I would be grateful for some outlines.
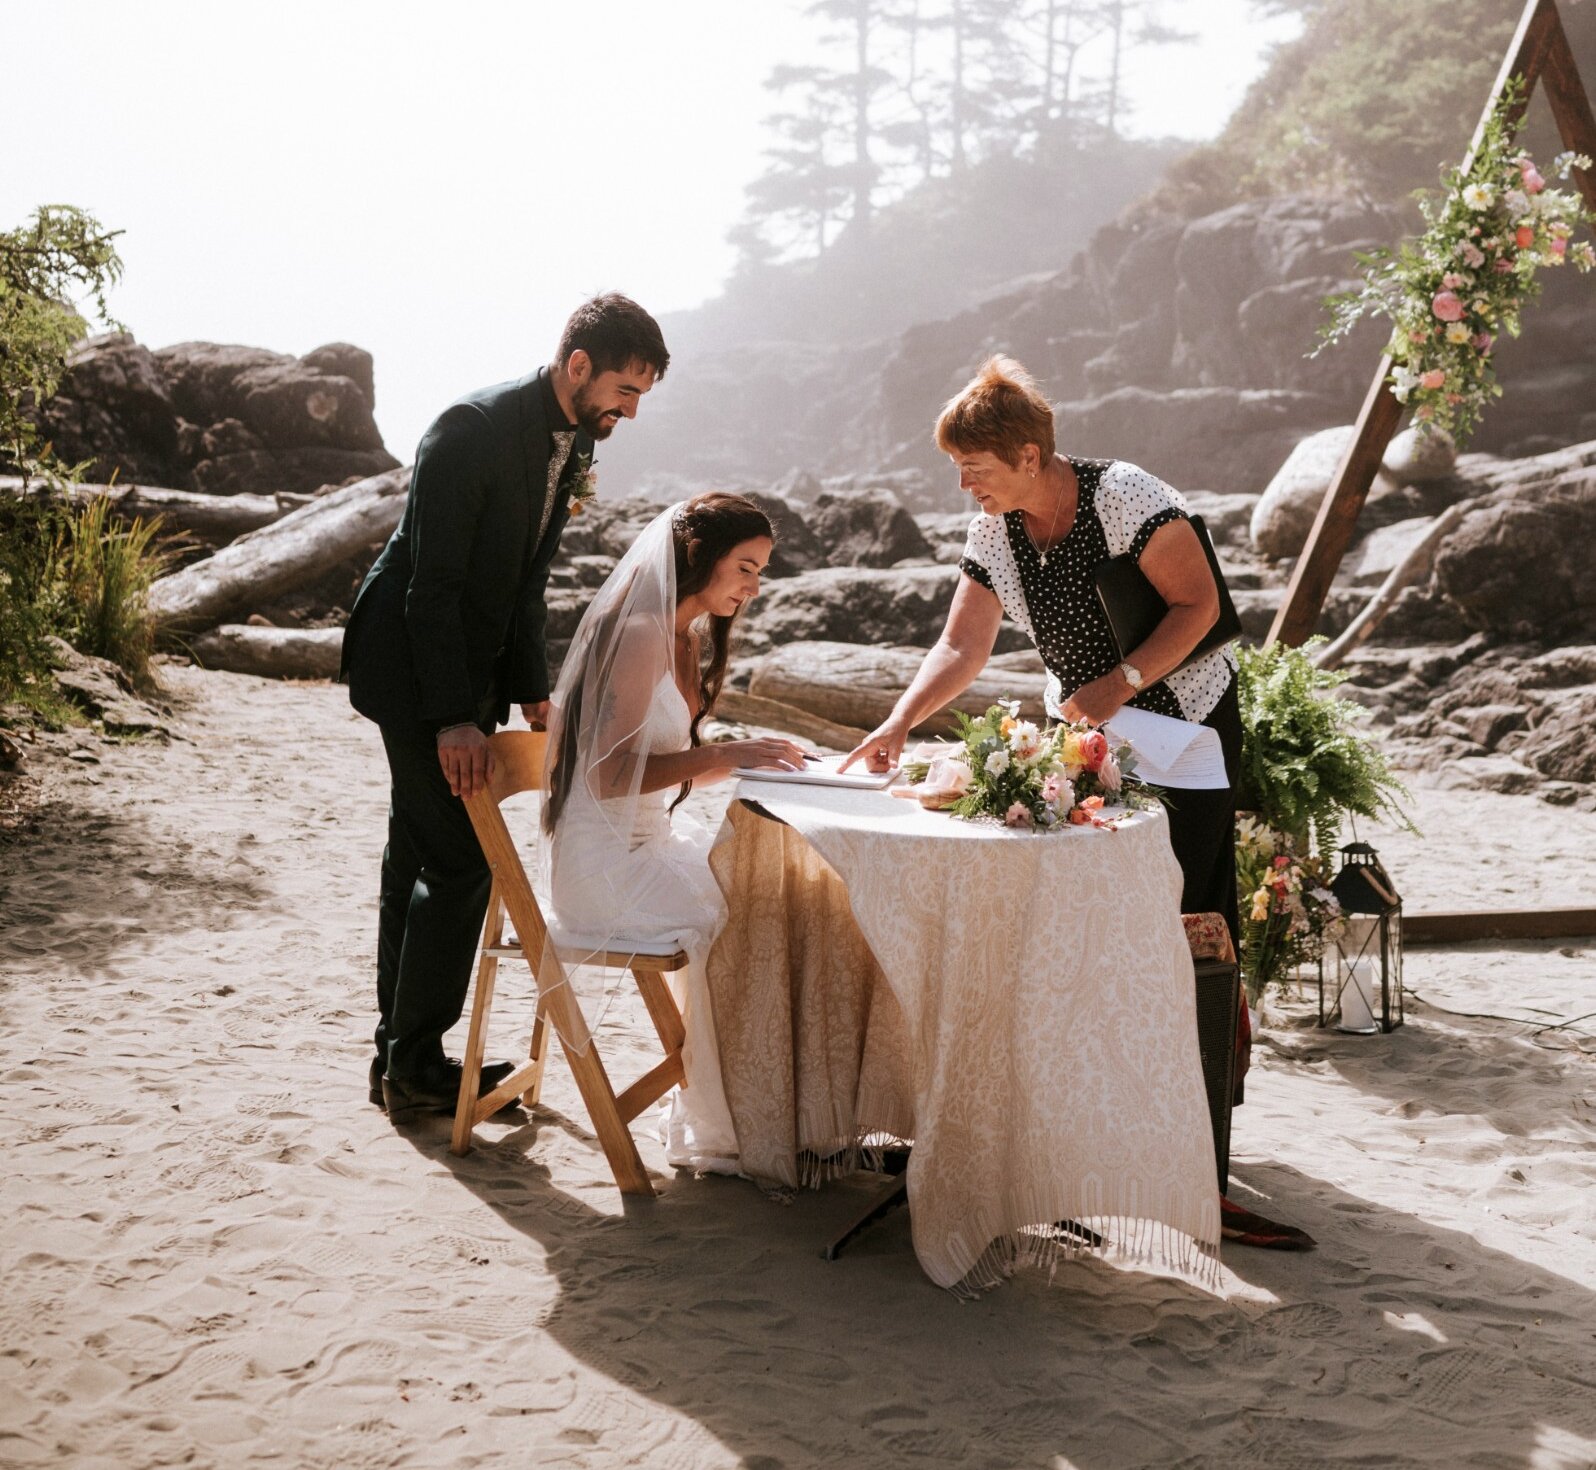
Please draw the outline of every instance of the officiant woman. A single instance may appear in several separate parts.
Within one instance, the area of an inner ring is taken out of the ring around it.
[[[879,771],[897,762],[913,727],[953,701],[982,672],[1005,614],[1031,638],[1050,676],[1044,701],[1052,718],[1102,724],[1125,704],[1213,727],[1219,735],[1230,788],[1169,793],[1170,839],[1184,879],[1181,911],[1222,913],[1239,948],[1234,860],[1234,795],[1242,744],[1233,652],[1227,644],[1181,667],[1218,618],[1219,604],[1214,578],[1182,497],[1159,479],[1126,461],[1078,458],[1056,452],[1052,409],[1024,368],[1009,358],[996,357],[941,411],[934,439],[958,469],[960,485],[977,502],[946,627],[890,715],[850,756]],[[1095,571],[1108,557],[1130,553],[1167,605],[1167,613],[1139,646],[1119,652],[1096,594]]]

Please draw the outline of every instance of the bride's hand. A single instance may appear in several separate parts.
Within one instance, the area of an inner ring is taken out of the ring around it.
[[[868,770],[878,773],[885,772],[897,764],[908,739],[909,730],[890,719],[874,731],[849,754],[840,765],[839,771],[845,771],[856,761],[864,759]]]
[[[803,747],[790,740],[778,737],[757,737],[720,743],[713,748],[726,754],[724,769],[728,771],[738,768],[775,768],[794,771],[803,769],[806,753]]]

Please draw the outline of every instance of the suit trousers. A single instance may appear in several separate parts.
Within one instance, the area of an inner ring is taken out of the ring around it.
[[[379,1020],[373,1040],[390,1076],[418,1080],[443,1063],[442,1037],[461,1018],[491,889],[491,875],[463,802],[451,793],[438,759],[435,737],[422,726],[380,727],[392,779],[387,842],[382,859],[377,963]]]
[[[1166,803],[1172,848],[1183,873],[1182,913],[1216,912],[1223,915],[1239,956],[1240,944],[1235,861],[1235,792],[1239,779],[1243,736],[1235,677],[1204,723],[1218,732],[1230,786],[1211,790],[1168,790]]]

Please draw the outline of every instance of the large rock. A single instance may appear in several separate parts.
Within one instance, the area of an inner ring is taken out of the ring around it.
[[[753,653],[788,642],[809,641],[906,645],[926,648],[940,636],[957,583],[957,573],[945,566],[885,570],[838,566],[771,583],[740,621],[739,648]]]
[[[1275,559],[1295,557],[1301,552],[1327,492],[1355,434],[1353,426],[1326,429],[1300,440],[1268,484],[1253,511],[1250,528],[1252,544],[1260,554]],[[1376,474],[1375,488],[1384,491],[1398,488],[1383,471]]]
[[[375,422],[371,355],[346,343],[329,344],[299,358],[260,349],[207,343],[183,343],[151,352],[123,333],[89,338],[74,351],[57,395],[39,411],[40,426],[66,461],[90,461],[90,479],[127,481],[215,493],[301,493],[398,468],[398,462],[386,452]]]
[[[373,401],[357,379],[328,371],[308,360],[254,348],[187,341],[157,351],[177,412],[194,423],[208,424],[231,418],[239,420],[269,448],[286,449],[316,445],[355,451],[378,451],[384,447],[373,417]],[[346,363],[365,376],[369,363]],[[340,361],[339,355],[316,357],[318,363]]]
[[[819,496],[808,518],[820,557],[827,565],[885,568],[904,560],[931,556],[931,549],[915,520],[890,491],[883,489],[863,489],[840,492],[826,491]]]
[[[1348,409],[1365,388],[1378,354],[1367,351],[1381,336],[1379,325],[1364,328],[1348,343],[1310,360],[1318,329],[1327,319],[1321,299],[1352,276],[1352,250],[1394,236],[1394,221],[1364,206],[1290,194],[1265,201],[1248,201],[1193,221],[1184,229],[1175,258],[1177,284],[1174,299],[1178,338],[1173,359],[1183,381],[1209,386],[1228,384],[1305,390],[1329,395]]]
[[[1596,544],[1596,466],[1570,471],[1551,481],[1498,492],[1473,504],[1436,551],[1435,585],[1468,627],[1504,637],[1554,644],[1575,637],[1588,638],[1596,622],[1596,579],[1590,575],[1590,547]]]
[[[106,659],[81,653],[63,640],[52,637],[48,641],[54,680],[63,695],[111,731],[147,734],[167,733],[162,714],[134,694],[126,675],[117,665]]]
[[[1563,692],[1545,715],[1516,748],[1517,757],[1553,779],[1588,783],[1596,782],[1596,688]]]
[[[826,558],[821,545],[805,516],[805,511],[784,496],[770,492],[750,492],[749,497],[763,510],[771,521],[776,545],[766,572],[770,578],[782,578],[817,569],[825,564]]]
[[[1317,429],[1333,417],[1334,405],[1314,395],[1275,391],[1252,391],[1229,388],[1187,389],[1161,393],[1127,387],[1097,399],[1058,406],[1054,417],[1060,450],[1075,455],[1120,458],[1134,462],[1183,491],[1200,489],[1222,494],[1258,493],[1304,434]]]
[[[155,485],[187,485],[179,454],[177,418],[160,365],[154,355],[124,332],[87,338],[72,352],[56,396],[39,413],[39,427],[66,463],[90,462],[86,477],[95,481],[126,480]]]
[[[1392,439],[1382,458],[1383,468],[1396,480],[1405,484],[1421,484],[1444,479],[1455,472],[1458,457],[1456,447],[1450,436],[1442,429],[1421,430],[1415,427],[1400,432]]]

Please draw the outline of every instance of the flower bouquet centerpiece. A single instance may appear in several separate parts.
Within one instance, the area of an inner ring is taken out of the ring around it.
[[[1392,321],[1390,386],[1398,402],[1410,405],[1421,428],[1445,430],[1460,442],[1472,431],[1490,400],[1501,395],[1491,356],[1500,334],[1519,335],[1521,307],[1540,293],[1537,269],[1571,263],[1582,273],[1596,265],[1592,242],[1573,240],[1577,228],[1594,223],[1577,192],[1552,188],[1530,154],[1514,146],[1511,122],[1523,100],[1522,82],[1506,87],[1468,164],[1448,171],[1440,197],[1418,196],[1428,229],[1417,241],[1356,256],[1364,285],[1327,301],[1333,319],[1323,333],[1324,345],[1343,339],[1364,316],[1383,315]],[[1592,165],[1589,157],[1566,151],[1554,160],[1550,173],[1560,181]]]
[[[995,703],[977,718],[956,711],[960,740],[952,751],[924,763],[906,763],[905,771],[925,806],[951,810],[954,815],[971,820],[996,820],[1014,828],[1043,832],[1071,825],[1115,826],[1115,807],[1147,806],[1154,798],[1128,781],[1135,769],[1134,751],[1128,743],[1113,744],[1106,734],[1085,724],[1060,724],[1045,730],[1020,716],[1018,700]]]

